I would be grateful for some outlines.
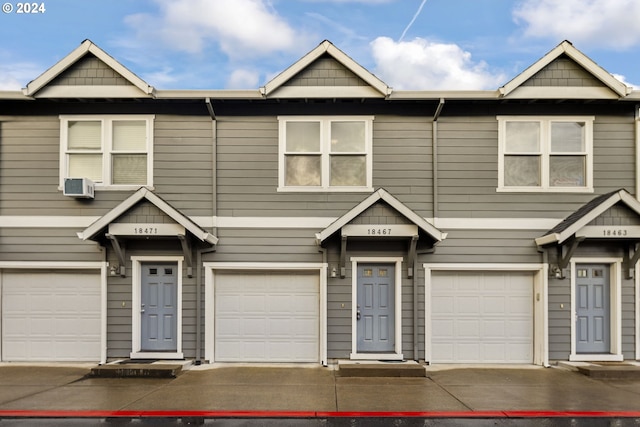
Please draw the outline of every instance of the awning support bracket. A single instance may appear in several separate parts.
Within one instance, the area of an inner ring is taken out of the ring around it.
[[[568,244],[564,245],[558,246],[558,267],[560,271],[560,278],[564,278],[563,270],[567,267],[573,255],[581,242],[585,240],[585,236],[579,237],[574,236]]]
[[[107,233],[104,236],[110,240],[114,251],[118,259],[119,263],[119,273],[121,277],[126,277],[126,267],[125,252],[124,248],[120,243],[117,237],[111,234]]]
[[[177,236],[180,241],[184,255],[187,271],[187,276],[192,279],[193,276],[193,266],[192,251],[190,239],[188,239],[184,234],[178,234]]]
[[[346,275],[346,256],[347,240],[347,236],[342,235],[341,238],[340,262],[340,277],[345,279]]]
[[[623,267],[625,271],[625,279],[632,279],[634,270],[635,270],[635,266],[640,258],[640,248],[636,247],[635,243],[630,243],[625,253],[623,263]]]
[[[419,236],[411,236],[411,240],[409,246],[407,266],[408,268],[408,278],[412,278],[414,274],[414,265],[416,257],[416,249]]]

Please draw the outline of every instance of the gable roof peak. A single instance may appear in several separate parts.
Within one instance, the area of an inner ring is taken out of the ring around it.
[[[359,64],[329,41],[325,39],[315,48],[309,52],[296,62],[279,74],[259,90],[265,98],[271,95],[291,79],[306,68],[323,55],[327,54],[369,85],[378,97],[382,96],[386,97],[391,94],[392,90],[389,86],[373,74]]]
[[[89,39],[84,39],[79,46],[39,76],[27,84],[22,93],[27,96],[33,96],[38,92],[45,88],[48,84],[67,70],[88,54],[92,54],[142,92],[142,95],[151,96],[155,93],[155,88],[144,81],[99,47]]]
[[[544,56],[526,69],[521,73],[503,86],[498,89],[502,97],[506,97],[520,87],[533,76],[561,56],[566,55],[589,73],[595,78],[599,80],[619,97],[624,97],[631,93],[632,89],[621,82],[574,46],[569,40],[564,40]]]

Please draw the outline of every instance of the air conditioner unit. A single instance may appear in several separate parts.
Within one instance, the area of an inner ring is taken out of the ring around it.
[[[94,191],[95,185],[93,181],[87,178],[65,178],[64,180],[63,195],[78,198],[83,198],[94,199]]]

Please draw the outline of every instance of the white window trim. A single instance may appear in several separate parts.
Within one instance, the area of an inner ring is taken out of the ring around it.
[[[132,317],[132,350],[130,354],[130,359],[146,359],[150,358],[161,359],[184,359],[182,348],[182,320],[183,294],[182,289],[183,285],[182,270],[184,256],[132,256],[132,305],[131,309]],[[141,349],[141,314],[140,309],[141,305],[142,267],[142,262],[177,262],[177,347],[176,352],[143,352]]]
[[[60,147],[59,190],[62,190],[64,183],[64,179],[71,176],[67,176],[68,165],[67,158],[68,126],[68,121],[100,121],[102,124],[102,147],[100,152],[103,156],[103,182],[95,183],[96,190],[135,190],[143,186],[153,188],[153,132],[155,115],[138,115],[132,114],[130,115],[60,115]],[[105,123],[110,123],[119,120],[144,120],[147,124],[147,144],[146,148],[147,162],[147,183],[142,185],[137,184],[131,185],[117,185],[111,184],[111,160],[113,152],[112,147],[112,126],[105,126]],[[81,177],[70,177],[73,178],[83,178]]]
[[[625,359],[622,353],[622,263],[622,258],[595,257],[593,258],[571,258],[571,319],[570,323],[571,329],[571,353],[569,357],[569,361],[621,361]],[[576,300],[576,280],[577,272],[576,268],[577,264],[605,264],[610,266],[610,353],[604,354],[582,354],[576,352],[576,309],[577,305]]]
[[[369,192],[373,191],[372,182],[372,156],[373,124],[374,116],[278,116],[279,126],[279,152],[278,163],[279,175],[278,192]],[[365,186],[329,186],[330,172],[330,153],[329,140],[324,136],[328,134],[329,125],[333,121],[363,121],[365,124],[365,145],[366,167],[366,182]],[[321,178],[322,182],[320,186],[285,186],[285,177],[286,128],[285,124],[292,121],[316,121],[320,122],[321,128]]]
[[[497,192],[540,192],[563,193],[593,193],[593,128],[594,116],[497,116],[499,126],[498,137],[499,146],[498,169],[498,185]],[[548,185],[550,149],[550,122],[571,122],[585,122],[585,150],[582,154],[586,156],[585,187],[552,187]],[[504,186],[504,158],[506,154],[506,123],[511,121],[527,121],[540,123],[541,137],[540,145],[541,155],[541,186]]]
[[[350,360],[404,360],[404,356],[402,352],[402,267],[403,257],[351,257],[352,269],[352,351],[350,355]],[[395,268],[395,285],[394,294],[395,302],[394,306],[395,326],[394,332],[395,336],[394,353],[359,353],[357,350],[357,300],[357,282],[358,276],[357,271],[359,263],[382,263],[393,264]]]

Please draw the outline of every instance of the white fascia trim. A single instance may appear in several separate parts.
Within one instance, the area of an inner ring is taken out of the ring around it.
[[[105,268],[109,263],[101,262],[62,262],[40,261],[0,261],[0,269],[4,268],[19,269],[100,269]]]
[[[323,263],[297,263],[275,262],[206,262],[202,264],[206,268],[221,270],[270,270],[278,269],[295,270],[313,270],[327,267],[327,264]]]
[[[238,228],[253,228],[257,229],[284,228],[324,229],[336,221],[338,217],[222,217],[201,216],[189,218],[199,227]],[[535,218],[423,218],[438,229],[459,230],[469,229],[502,230],[541,230],[546,231],[554,227],[563,219]],[[0,228],[86,228],[103,217],[93,216],[33,216],[0,216]]]

